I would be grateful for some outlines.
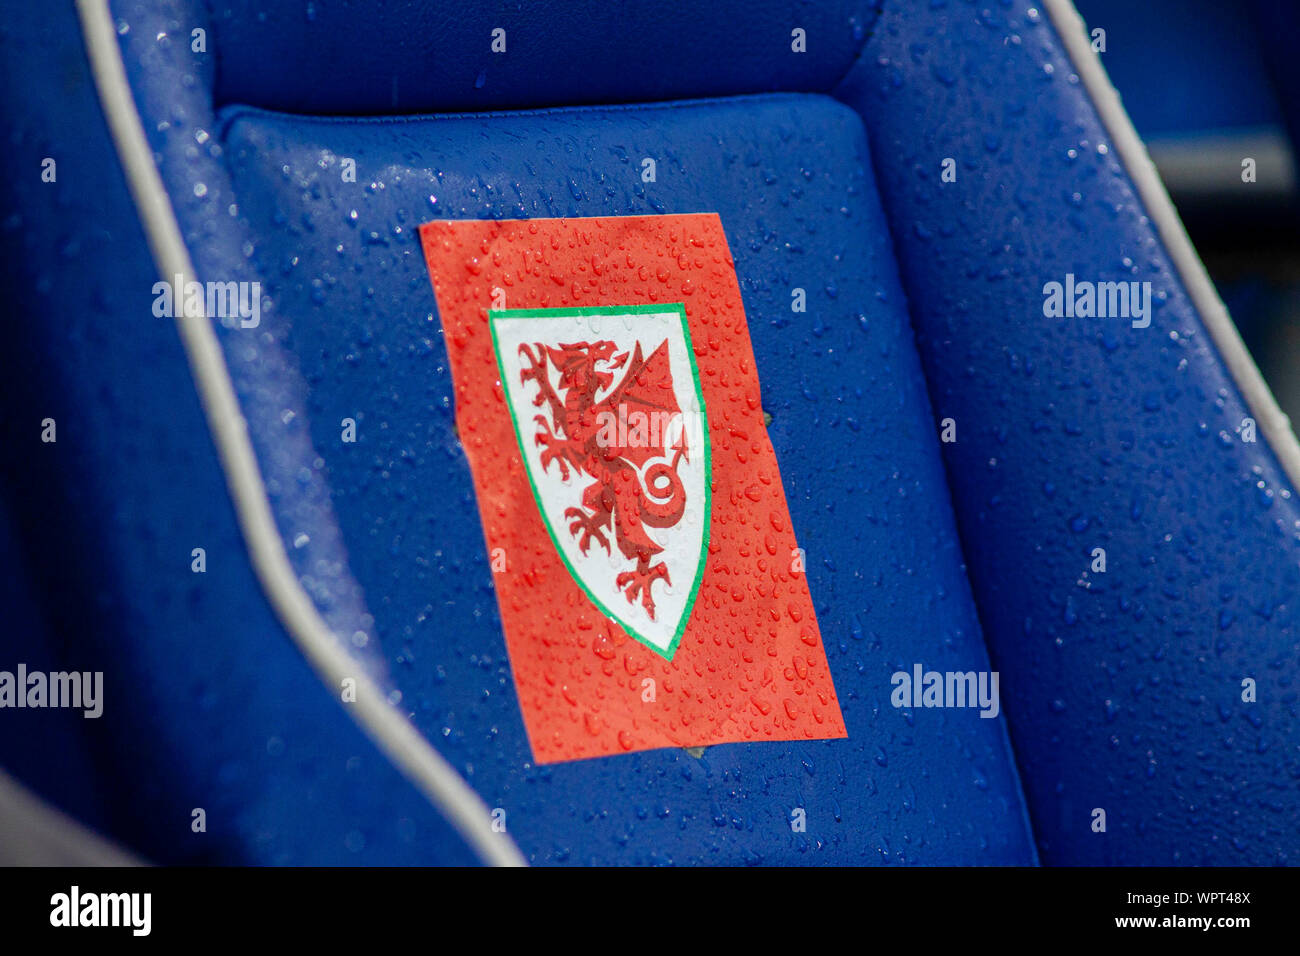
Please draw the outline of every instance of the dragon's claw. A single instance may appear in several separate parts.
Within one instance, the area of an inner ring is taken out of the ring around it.
[[[572,507],[567,509],[564,514],[566,519],[570,519],[569,530],[571,535],[579,538],[578,546],[582,554],[586,555],[593,539],[607,552],[611,552],[608,540],[601,529],[603,522],[597,515],[589,515],[580,508]]]
[[[563,450],[548,446],[541,452],[540,459],[543,472],[547,472],[552,462],[558,463],[561,477],[566,482],[569,478],[570,472]],[[539,439],[538,445],[546,444]]]
[[[551,431],[550,424],[545,416],[537,415],[534,419],[538,426],[534,436],[534,444],[543,449],[540,458],[543,472],[548,471],[551,462],[558,462],[562,479],[567,481],[569,477],[569,470],[566,453],[569,443],[561,436]]]
[[[664,563],[652,565],[642,561],[635,570],[619,574],[616,579],[616,585],[625,592],[629,604],[640,594],[641,602],[652,620],[656,618],[655,605],[650,588],[655,580],[661,578],[671,587],[671,582],[668,570]]]

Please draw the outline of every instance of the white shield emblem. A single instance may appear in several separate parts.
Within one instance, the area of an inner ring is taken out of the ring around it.
[[[550,537],[573,577],[596,606],[634,638],[671,660],[690,615],[704,568],[710,521],[710,452],[703,401],[685,311],[681,303],[583,308],[491,310],[489,320],[502,382],[534,497]]]

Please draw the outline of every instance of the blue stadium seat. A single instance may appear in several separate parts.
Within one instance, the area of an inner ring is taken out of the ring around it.
[[[1066,3],[717,2],[681,14],[656,5],[577,4],[560,13],[499,12],[495,5],[202,2],[12,5],[3,30],[3,287],[7,296],[0,555],[20,625],[0,634],[0,661],[104,672],[104,716],[94,720],[0,715],[0,768],[141,856],[160,862],[376,864],[506,862],[768,864],[1287,863],[1300,851],[1296,593],[1300,580],[1300,521],[1292,488],[1300,453],[1166,214],[1077,47],[1083,34]],[[733,255],[774,444],[848,738],[658,750],[537,766],[516,695],[418,227],[428,220],[718,213]],[[259,324],[155,316],[155,284],[181,265],[198,277],[260,284]],[[891,674],[917,665],[941,671],[999,671],[1003,714],[891,706]],[[1045,283],[1149,281],[1150,320],[1046,316]],[[342,704],[337,679],[351,672],[382,700]],[[229,376],[237,409],[207,387],[216,367]],[[358,422],[356,444],[338,441],[342,418]],[[656,182],[641,181],[641,157],[657,158]],[[357,182],[339,177],[338,158],[355,159]],[[793,288],[807,290],[807,312],[791,312]],[[249,443],[256,475],[231,451]]]

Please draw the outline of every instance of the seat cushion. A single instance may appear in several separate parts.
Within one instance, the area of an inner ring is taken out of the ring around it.
[[[301,370],[303,406],[288,427],[278,405],[249,418],[256,445],[273,449],[288,429],[308,426],[347,552],[395,686],[416,723],[461,767],[492,805],[508,808],[511,832],[534,861],[866,862],[888,860],[1022,862],[1033,858],[1000,723],[969,711],[914,713],[889,706],[890,674],[920,661],[939,670],[986,670],[979,627],[962,572],[926,398],[858,115],[824,96],[775,95],[638,107],[357,120],[306,118],[236,107],[222,113],[221,142],[254,249],[249,260],[272,304],[252,349],[244,329],[224,331],[227,356],[242,396],[272,391],[265,354],[273,349]],[[608,216],[716,211],[734,255],[769,426],[849,736],[848,740],[718,746],[698,758],[671,749],[534,768],[521,720],[468,467],[453,427],[453,392],[446,352],[414,226],[426,219]],[[805,835],[792,834],[788,817],[799,806],[816,822]],[[340,442],[341,419],[358,421],[357,443]],[[658,158],[656,182],[641,181],[643,156]],[[341,157],[356,159],[357,183],[344,181]],[[807,312],[791,311],[796,287],[807,292]]]

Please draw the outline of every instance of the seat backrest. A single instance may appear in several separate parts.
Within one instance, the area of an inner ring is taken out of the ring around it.
[[[1035,10],[990,19],[963,6],[884,12],[861,63],[841,92],[868,120],[872,149],[935,412],[958,419],[959,441],[942,446],[969,572],[995,668],[1002,672],[1012,734],[1043,859],[1061,863],[1277,863],[1294,856],[1295,754],[1290,744],[1298,642],[1291,599],[1297,580],[1296,474],[1300,448],[1241,344],[1099,67],[1078,19],[1047,3],[1072,59],[1059,59],[1058,36]],[[1146,311],[1086,309],[1085,289],[1125,281],[1151,299]],[[958,182],[938,185],[932,172],[938,156],[957,157]],[[1050,284],[1078,290],[1068,314],[1052,308]],[[1094,831],[1099,810],[1105,811],[1105,837]],[[987,43],[989,32],[1004,31],[1007,42]]]

